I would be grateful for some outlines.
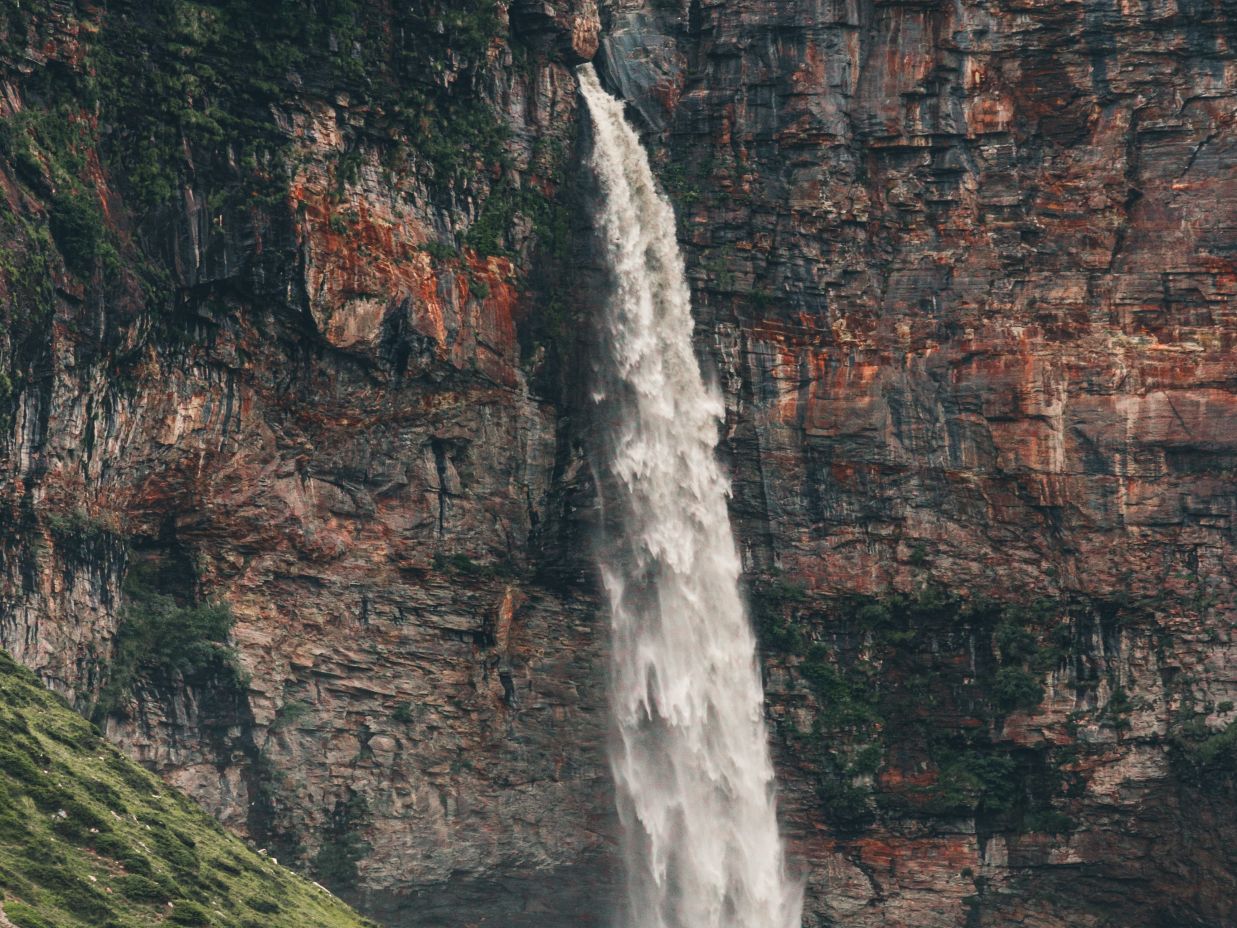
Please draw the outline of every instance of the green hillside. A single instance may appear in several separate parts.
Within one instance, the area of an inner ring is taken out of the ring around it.
[[[334,897],[255,852],[226,831],[197,806],[106,744],[90,725],[37,683],[33,675],[0,651],[0,884],[5,918],[19,928],[126,928],[159,924],[224,928],[359,928],[367,923]]]

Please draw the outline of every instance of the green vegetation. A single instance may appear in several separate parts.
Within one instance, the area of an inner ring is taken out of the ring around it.
[[[1231,787],[1237,780],[1237,723],[1230,721],[1222,728],[1214,729],[1207,725],[1205,714],[1187,710],[1176,720],[1170,730],[1170,743],[1174,765],[1181,774],[1205,790],[1217,791],[1226,786]]]
[[[820,719],[827,730],[869,730],[881,721],[877,704],[877,691],[860,674],[845,674],[829,663],[829,651],[823,645],[814,645],[799,668],[800,675],[809,684],[820,703]]]
[[[1133,702],[1123,688],[1118,687],[1112,693],[1107,703],[1100,714],[1100,719],[1107,724],[1120,731],[1128,730],[1131,725],[1129,717],[1134,708]]]
[[[411,703],[407,702],[401,702],[395,708],[392,713],[392,720],[401,724],[408,724],[414,721],[415,717],[414,711]]]
[[[476,561],[463,553],[452,553],[436,552],[433,557],[433,566],[436,571],[453,573],[468,577],[481,578],[492,578],[509,576],[511,572],[509,565],[500,563],[484,563]]]
[[[39,686],[33,676],[0,651],[0,888],[5,916],[19,928],[137,928],[165,923],[223,928],[342,928],[367,924],[335,898],[256,853],[221,828],[202,810],[110,747],[92,726]]]
[[[676,205],[689,206],[693,205],[701,199],[701,184],[707,184],[713,167],[711,160],[701,163],[696,163],[690,168],[683,162],[670,163],[661,170],[659,178],[664,189]]]
[[[434,261],[441,262],[456,260],[460,257],[458,249],[438,241],[429,241],[420,246],[421,250],[428,254]]]
[[[924,814],[945,817],[967,817],[978,813],[997,814],[1008,812],[1015,802],[1019,786],[1017,764],[1010,755],[981,742],[968,742],[958,749],[945,743],[934,745],[931,756],[937,769],[937,779],[931,786],[904,792],[899,798],[908,800]]]
[[[118,3],[108,9],[98,43],[98,79],[95,87],[105,121],[118,130],[105,139],[106,158],[125,177],[131,197],[147,210],[168,204],[184,179],[213,180],[237,208],[286,194],[288,139],[270,114],[302,82],[325,96],[345,90],[355,105],[366,106],[404,129],[440,184],[460,183],[480,164],[500,164],[505,138],[495,115],[472,92],[491,43],[502,27],[495,0],[415,3],[385,9],[354,0],[283,0],[257,5],[240,0],[156,0],[150,3]],[[360,154],[354,150],[341,158],[336,182],[354,180]],[[448,67],[460,71],[453,82],[440,79]]]
[[[355,0],[159,0],[70,6],[52,18],[37,5],[0,0],[0,38],[10,62],[35,60],[27,50],[45,48],[56,36],[73,34],[72,62],[57,55],[22,72],[19,82],[25,108],[0,119],[0,153],[27,192],[0,222],[0,266],[11,305],[0,308],[0,425],[48,348],[49,315],[59,305],[66,317],[88,315],[57,299],[51,282],[59,261],[88,288],[116,300],[85,299],[80,306],[132,306],[131,292],[142,288],[155,325],[143,330],[168,338],[170,325],[208,294],[177,291],[172,270],[186,187],[206,214],[201,253],[209,264],[247,240],[287,241],[266,231],[286,218],[297,136],[288,123],[297,99],[341,100],[349,109],[344,145],[332,168],[337,195],[360,178],[362,166],[373,156],[396,188],[426,190],[439,205],[480,204],[467,244],[485,256],[524,251],[528,234],[550,255],[564,252],[570,241],[566,212],[547,194],[561,171],[563,152],[547,141],[534,152],[534,165],[518,183],[510,169],[507,129],[483,93],[497,48],[512,41],[497,0],[435,0],[390,6]],[[521,324],[522,348],[553,348],[573,334],[560,297],[547,285],[543,309]],[[109,310],[96,335],[116,343],[112,326],[125,316]],[[514,48],[516,67],[529,67],[528,49]],[[250,255],[255,262],[279,261],[270,250]],[[432,246],[436,257],[452,257],[453,248]],[[351,230],[342,217],[331,221],[343,235]],[[95,187],[99,177],[107,177],[107,191]]]
[[[371,851],[370,845],[362,839],[359,833],[369,819],[369,807],[364,797],[354,794],[346,800],[337,802],[314,861],[314,870],[320,879],[328,885],[344,888],[354,887],[357,877],[357,863]]]
[[[240,0],[123,0],[78,11],[81,60],[68,68],[57,59],[23,74],[20,84],[26,108],[0,119],[0,153],[45,209],[6,214],[3,240],[19,244],[0,255],[13,305],[0,314],[0,346],[15,355],[0,373],[0,418],[22,384],[14,374],[30,367],[18,358],[22,338],[3,339],[6,329],[23,336],[22,317],[56,305],[47,266],[40,275],[23,266],[58,249],[69,271],[92,286],[110,286],[121,278],[122,265],[139,278],[153,308],[172,306],[175,298],[166,267],[169,211],[181,209],[181,188],[191,185],[214,219],[212,234],[224,236],[264,220],[259,211],[283,208],[289,196],[293,136],[278,114],[288,99],[301,92],[325,98],[343,96],[379,128],[349,130],[350,144],[334,168],[337,185],[358,178],[365,144],[377,147],[388,170],[418,170],[435,196],[452,197],[464,186],[480,199],[506,161],[503,126],[478,92],[491,47],[505,29],[495,0],[437,0],[388,8],[353,0],[278,0],[257,5]],[[50,18],[26,4],[0,1],[0,40],[12,62],[50,41]],[[101,166],[120,197],[103,204],[95,183]],[[36,299],[13,284],[18,275],[43,283]],[[134,241],[121,241],[115,232],[126,212],[133,220]],[[32,320],[28,331],[44,336],[49,328]]]
[[[238,687],[242,682],[234,654],[226,643],[233,619],[226,605],[217,603],[183,604],[174,597],[158,588],[156,564],[139,564],[129,570],[124,583],[125,603],[123,607],[107,681],[95,710],[95,717],[100,718],[120,709],[139,679],[163,685],[181,679],[201,682],[206,680]]]
[[[862,779],[863,774],[844,758],[837,756],[828,756],[824,761],[817,779],[816,792],[824,818],[832,828],[842,833],[854,833],[871,824],[874,819],[874,794],[871,786]]]
[[[799,623],[795,621],[796,608],[808,603],[807,589],[799,585],[787,582],[780,578],[775,579],[752,586],[749,597],[751,613],[758,637],[766,648],[774,652],[798,654],[803,652],[804,640]]]
[[[567,209],[538,190],[516,189],[504,182],[491,190],[480,215],[467,232],[465,243],[480,255],[513,255],[509,238],[518,215],[531,220],[538,242],[548,255],[560,261],[565,258],[570,236]]]
[[[1002,667],[996,673],[992,686],[993,703],[1001,712],[1029,711],[1035,709],[1043,699],[1044,691],[1034,675],[1020,667]]]
[[[1133,624],[1147,615],[1140,604],[1072,599],[1003,603],[977,598],[968,600],[931,585],[914,594],[892,592],[876,596],[819,597],[779,576],[756,580],[750,597],[754,623],[765,653],[781,659],[811,696],[812,728],[805,733],[784,720],[779,730],[816,777],[823,818],[839,833],[861,829],[883,815],[974,819],[985,831],[1069,831],[1068,803],[1080,781],[1067,771],[1078,758],[1075,749],[1047,744],[1028,746],[1001,737],[1005,717],[1016,712],[1035,712],[1045,696],[1044,675],[1050,671],[1086,673],[1089,662],[1078,661],[1078,653],[1101,629]],[[1108,670],[1112,696],[1095,717],[1121,731],[1135,706]],[[1191,742],[1197,763],[1226,756],[1223,743],[1197,733]],[[1099,685],[1087,677],[1075,685]]]
[[[273,729],[283,729],[294,727],[298,721],[311,714],[313,708],[311,704],[302,700],[295,699],[284,703],[277,710],[272,725]]]
[[[46,524],[59,550],[82,558],[92,553],[96,555],[110,547],[116,551],[123,550],[124,540],[107,522],[91,516],[83,510],[78,509],[65,513],[53,513],[47,517]]]
[[[119,262],[115,251],[108,241],[108,234],[96,194],[80,188],[72,188],[53,196],[51,203],[50,222],[51,233],[69,269],[81,277],[87,277],[91,275],[101,259],[106,258],[109,268],[115,269]]]
[[[100,200],[90,169],[89,158],[95,141],[93,130],[73,99],[76,82],[40,73],[30,93],[39,103],[0,119],[0,153],[12,164],[19,178],[49,202],[47,228],[69,271],[86,280],[99,271],[112,278],[119,270],[119,257],[103,215]]]

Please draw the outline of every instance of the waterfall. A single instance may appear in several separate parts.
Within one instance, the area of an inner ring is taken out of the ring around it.
[[[800,928],[801,887],[787,876],[775,812],[774,787],[754,638],[739,592],[740,564],[727,513],[728,482],[714,454],[724,406],[718,391],[707,389],[693,351],[691,302],[671,206],[657,189],[647,157],[634,130],[625,121],[622,103],[604,92],[590,64],[578,71],[593,130],[592,166],[602,195],[597,224],[613,283],[602,322],[605,401],[610,409],[607,466],[617,486],[616,514],[600,567],[612,614],[611,708],[614,732],[611,755],[627,870],[627,927],[632,928]]]

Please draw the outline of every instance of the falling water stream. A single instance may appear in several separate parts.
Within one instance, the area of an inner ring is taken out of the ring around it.
[[[605,402],[610,407],[607,467],[617,484],[616,512],[601,567],[612,613],[612,767],[624,837],[627,878],[626,928],[800,928],[802,888],[787,875],[776,819],[773,777],[753,635],[739,592],[740,565],[727,513],[728,482],[714,454],[724,405],[718,392],[706,387],[693,351],[691,302],[672,209],[656,186],[646,154],[620,103],[603,90],[591,65],[583,65],[578,74],[594,132],[591,163],[601,193],[597,224],[613,285],[603,320]]]

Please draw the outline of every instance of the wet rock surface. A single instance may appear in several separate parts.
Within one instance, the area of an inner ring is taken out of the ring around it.
[[[1142,629],[1072,645],[1071,657],[1039,667],[1048,695],[1034,711],[968,719],[941,705],[985,671],[976,661],[993,629],[971,630],[965,640],[904,640],[888,654],[930,648],[913,685],[942,684],[940,699],[909,709],[929,735],[896,733],[897,718],[882,718],[884,751],[874,776],[877,805],[904,779],[935,790],[949,770],[932,738],[963,726],[987,732],[992,752],[1071,744],[1070,825],[1058,834],[1035,833],[1044,822],[990,824],[888,814],[845,836],[822,810],[820,769],[786,783],[785,812],[793,842],[810,862],[809,894],[825,924],[1222,924],[1232,918],[1233,863],[1219,849],[1231,836],[1232,773],[1209,773],[1200,792],[1171,762],[1170,735],[1192,714],[1217,733],[1233,720],[1232,483],[1226,478],[1234,452],[1233,255],[1216,234],[1235,220],[1231,93],[1213,82],[1232,67],[1232,10],[1145,10],[1130,16],[1092,5],[734,4],[687,4],[676,17],[685,68],[660,140],[667,185],[676,192],[697,295],[701,352],[714,359],[728,402],[736,517],[753,571],[773,570],[803,601],[781,609],[846,661],[869,662],[875,691],[905,685],[864,626],[827,605],[829,593],[932,590],[1059,603],[1038,633],[1080,628],[1062,598],[1157,598]],[[774,714],[786,720],[783,761],[802,767],[801,735],[839,700],[835,691],[807,711],[804,675],[773,662],[768,689]],[[1116,688],[1139,704],[1129,729],[1086,727]],[[845,724],[826,730],[825,752],[861,741]],[[864,786],[870,774],[853,768],[822,782]],[[1079,668],[1103,666],[1099,691],[1080,683]],[[790,655],[788,666],[809,669],[811,657]]]
[[[787,834],[809,882],[809,925],[1221,926],[1234,920],[1232,757],[1219,741],[1236,713],[1232,580],[1237,439],[1233,231],[1237,226],[1231,6],[761,2],[607,3],[511,3],[485,42],[443,19],[448,51],[398,45],[403,14],[373,4],[364,41],[337,25],[319,40],[332,68],[289,65],[270,96],[234,104],[242,135],[271,127],[286,170],[273,197],[246,186],[244,157],[181,129],[190,158],[160,209],[142,207],[137,184],[105,156],[118,104],[69,112],[84,138],[65,147],[19,115],[51,107],[56,82],[107,65],[94,55],[116,10],[79,14],[55,5],[7,34],[2,112],[34,142],[3,145],[5,368],[0,487],[0,644],[88,712],[107,682],[132,564],[176,565],[169,596],[229,604],[241,684],[191,677],[141,683],[104,722],[108,736],[281,858],[321,876],[389,924],[577,925],[605,921],[614,886],[611,799],[605,760],[605,624],[591,578],[590,527],[598,517],[590,465],[589,330],[599,286],[587,244],[587,179],[580,177],[573,65],[596,55],[604,78],[631,100],[677,209],[697,307],[699,352],[727,398],[724,457],[734,476],[733,508],[762,635]],[[496,117],[467,144],[498,144],[504,156],[455,176],[440,123],[417,122],[378,91],[388,71],[441,107],[475,97]],[[121,271],[84,261],[64,195],[69,175],[85,179]],[[982,599],[1043,606],[1030,618],[966,605]],[[382,42],[440,65],[412,68]],[[938,589],[953,597],[938,609],[915,604]],[[874,611],[839,606],[851,593]]]

